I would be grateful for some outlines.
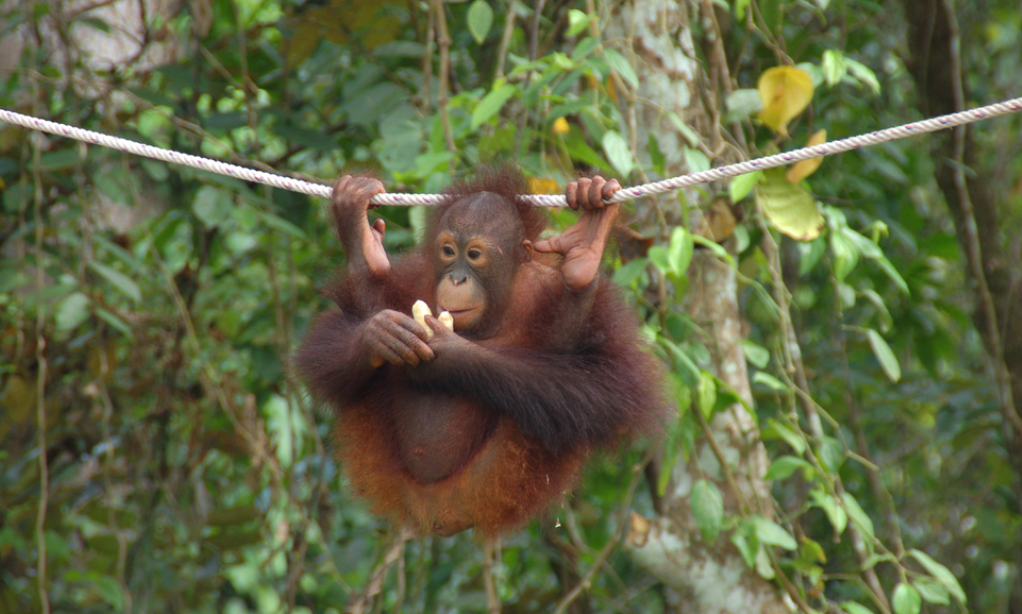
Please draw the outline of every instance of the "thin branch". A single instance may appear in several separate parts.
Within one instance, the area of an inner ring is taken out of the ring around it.
[[[953,175],[958,204],[962,213],[966,255],[970,272],[977,286],[980,308],[983,313],[1000,403],[1005,418],[1017,432],[1018,437],[1022,439],[1022,418],[1015,409],[1010,375],[1004,360],[1003,346],[995,303],[986,278],[972,199],[967,184],[965,155],[967,126],[962,125],[953,129],[953,159],[955,163],[950,165]],[[940,6],[946,12],[952,40],[950,45],[952,66],[950,66],[952,89],[956,111],[966,109],[959,52],[960,45],[958,28],[953,9],[945,0]]]
[[[726,481],[729,487],[733,492],[744,513],[750,512],[751,508],[743,493],[739,487],[725,455],[709,425],[699,408],[693,408],[693,412],[698,419],[700,425],[714,454],[724,473]]]
[[[503,32],[497,56],[497,65],[495,73],[495,80],[504,77],[504,69],[509,48],[514,29],[517,16],[514,7],[514,0],[507,1],[507,15]]]
[[[433,0],[432,5],[436,21],[438,37],[438,45],[440,53],[440,90],[438,99],[446,146],[451,153],[458,153],[453,138],[449,115],[447,109],[450,71],[450,62],[449,51],[451,40],[448,31],[443,0]]]
[[[348,606],[345,610],[345,614],[363,614],[374,601],[376,596],[381,592],[383,580],[390,567],[394,565],[399,558],[403,556],[405,544],[411,536],[405,528],[395,528],[394,542],[384,555],[383,559],[377,564],[363,590]]]
[[[500,614],[501,610],[501,605],[497,591],[493,572],[493,568],[496,556],[497,545],[487,542],[483,548],[484,559],[483,568],[483,574],[484,582],[488,603],[488,614]]]
[[[763,233],[762,249],[766,258],[774,292],[774,297],[779,309],[778,315],[784,341],[782,345],[787,373],[793,375],[798,397],[802,400],[802,404],[811,434],[815,439],[820,440],[824,435],[821,419],[812,398],[798,340],[791,317],[789,302],[789,294],[782,276],[779,259],[779,249],[766,223],[764,213],[760,210],[756,217]],[[853,549],[859,562],[863,569],[863,575],[883,613],[889,614],[890,607],[874,567],[866,564],[868,556],[862,531],[854,522],[849,525]],[[843,492],[844,488],[839,474],[832,474],[835,492]],[[792,407],[792,419],[797,423],[793,402]]]
[[[431,112],[432,106],[433,48],[435,40],[435,20],[433,8],[427,8],[427,19],[422,66],[423,80],[422,96],[423,110],[427,114]]]
[[[632,476],[624,499],[618,511],[617,528],[581,580],[571,591],[562,598],[552,614],[564,614],[569,606],[581,595],[583,591],[588,591],[596,574],[605,563],[624,535],[624,530],[628,525],[627,516],[640,477],[643,473],[642,469],[645,463],[640,463],[632,466]]]
[[[37,372],[36,386],[37,404],[36,409],[38,449],[38,464],[40,477],[39,494],[39,505],[36,518],[35,534],[38,553],[37,582],[42,614],[50,614],[50,605],[47,592],[47,551],[45,537],[45,527],[49,498],[49,478],[46,430],[47,425],[46,396],[47,367],[45,328],[45,302],[43,294],[46,278],[44,263],[44,226],[42,217],[43,197],[43,187],[41,175],[41,152],[39,135],[30,135],[33,162],[32,175],[34,186],[34,205],[36,276],[36,350]],[[38,117],[41,110],[38,82],[32,79],[33,113]],[[39,53],[32,52],[33,69]],[[35,46],[37,50],[40,42],[36,37]]]

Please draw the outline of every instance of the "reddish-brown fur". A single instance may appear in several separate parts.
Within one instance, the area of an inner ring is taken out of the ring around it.
[[[498,193],[523,222],[516,232],[533,241],[545,226],[543,214],[513,199],[524,187],[520,174],[503,170],[451,191],[451,200],[436,210],[419,250],[396,260],[383,280],[353,267],[324,293],[340,308],[322,314],[311,327],[294,361],[315,397],[333,406],[337,415],[335,434],[345,472],[358,494],[370,502],[374,511],[420,531],[449,535],[473,526],[486,539],[521,526],[571,489],[591,452],[658,429],[666,413],[659,367],[637,341],[637,322],[611,282],[601,276],[580,292],[564,286],[557,257],[542,256],[519,264],[511,283],[509,304],[497,306],[504,313],[498,333],[472,341],[459,363],[438,353],[434,363],[416,367],[386,365],[365,376],[356,368],[366,352],[357,339],[360,327],[383,308],[409,313],[415,299],[436,305],[435,241],[443,212],[464,196],[484,191]],[[429,442],[438,456],[460,459],[453,474],[431,482],[415,479],[402,458],[410,438],[428,436],[437,433]]]

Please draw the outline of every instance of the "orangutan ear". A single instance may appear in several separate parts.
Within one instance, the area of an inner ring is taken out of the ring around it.
[[[517,251],[519,252],[518,256],[520,262],[528,262],[532,260],[534,256],[534,247],[532,242],[524,238]]]

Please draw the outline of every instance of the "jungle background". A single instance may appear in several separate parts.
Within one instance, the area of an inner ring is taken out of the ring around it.
[[[644,323],[643,335],[664,363],[678,413],[662,440],[594,459],[576,491],[536,522],[487,549],[466,533],[449,539],[411,537],[373,516],[346,487],[331,454],[330,415],[310,402],[286,361],[312,317],[329,306],[316,292],[344,262],[322,201],[0,124],[0,612],[677,612],[1022,612],[1022,114],[629,203],[605,265]],[[328,183],[345,170],[371,170],[393,191],[434,193],[485,161],[514,159],[537,191],[557,193],[579,172],[599,172],[630,185],[853,135],[1022,95],[1022,9],[1016,0],[465,0],[107,0],[57,1],[0,1],[0,107],[173,149]],[[425,214],[418,208],[381,208],[391,252],[413,245]],[[573,212],[552,212],[554,227],[571,225]]]

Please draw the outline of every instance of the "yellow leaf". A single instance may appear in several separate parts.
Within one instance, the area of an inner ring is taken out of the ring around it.
[[[789,66],[781,66],[768,69],[759,77],[758,90],[764,107],[759,116],[761,121],[779,134],[787,136],[787,124],[807,107],[813,95],[813,87],[810,75],[804,70]]]
[[[558,117],[553,123],[551,131],[555,135],[562,135],[568,133],[570,128],[567,120],[563,117]]]
[[[784,234],[799,241],[810,241],[818,237],[824,225],[824,221],[815,200],[809,191],[800,185],[788,183],[782,169],[773,169],[765,172],[756,187],[756,193],[758,205],[772,225]]]
[[[787,172],[787,181],[794,184],[800,182],[815,172],[823,162],[823,156],[800,161],[791,167]],[[819,130],[811,136],[806,145],[808,147],[820,145],[826,142],[826,130]]]
[[[561,192],[558,184],[555,180],[547,178],[539,178],[531,177],[529,180],[529,188],[532,194],[557,194]]]

